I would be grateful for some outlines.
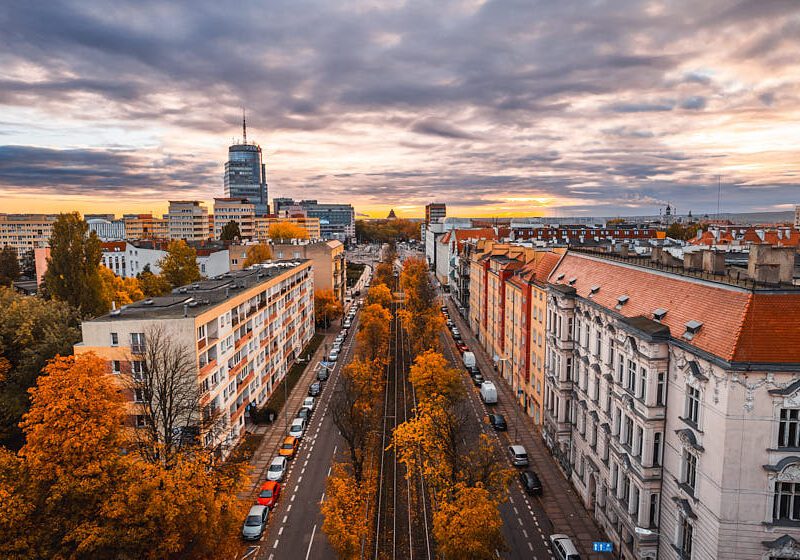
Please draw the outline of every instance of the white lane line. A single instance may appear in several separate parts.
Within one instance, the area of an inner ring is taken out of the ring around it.
[[[527,532],[524,528],[522,531],[524,536],[525,536],[526,539],[530,538],[529,537]]]
[[[284,524],[286,523],[288,519],[288,515],[285,515],[282,522]]]
[[[530,542],[526,543],[528,544],[530,550],[533,551],[533,547],[531,543]]]
[[[332,467],[329,466],[329,468],[327,472],[327,476],[330,476]]]
[[[273,548],[275,549],[277,548],[279,543],[279,539],[276,539],[274,543]]]
[[[282,533],[284,529],[284,526],[282,526],[279,528],[278,535],[281,536],[282,536]]]
[[[324,491],[321,497],[320,503],[324,503],[325,495]]]
[[[290,512],[292,507],[292,504],[289,504],[287,508],[287,512]]]
[[[311,538],[309,542],[309,544],[305,560],[308,560],[310,556],[311,549],[313,544],[313,540],[314,538],[317,525],[315,524],[312,531]]]
[[[301,476],[298,477],[296,484],[300,485],[298,484],[301,482],[303,478],[302,473]],[[294,496],[293,497],[294,499]]]
[[[290,500],[292,503],[295,500],[296,496],[296,494],[293,494]]]

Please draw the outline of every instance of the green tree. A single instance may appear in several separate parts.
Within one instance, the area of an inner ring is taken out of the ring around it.
[[[231,241],[237,238],[241,238],[241,234],[240,230],[239,225],[235,220],[231,220],[222,228],[220,236],[220,240],[225,241]]]
[[[16,249],[10,246],[4,246],[2,250],[0,250],[0,285],[11,286],[20,276],[20,269]]]
[[[196,258],[197,257],[196,250],[188,245],[184,240],[176,240],[171,242],[168,247],[168,254],[158,263],[163,275],[172,287],[182,286],[197,281],[202,277],[200,273]]]
[[[154,297],[166,295],[171,291],[171,286],[168,280],[162,275],[158,275],[152,272],[148,263],[137,276],[139,282],[139,286],[145,297]]]
[[[17,449],[23,444],[23,437],[18,425],[29,406],[29,389],[34,386],[43,367],[53,356],[71,354],[73,345],[80,339],[79,316],[75,309],[63,302],[18,294],[8,288],[0,288],[0,355],[8,361],[10,368],[0,380],[0,445]]]
[[[88,225],[77,212],[59,215],[53,226],[53,232],[49,241],[51,250],[44,279],[49,296],[68,303],[79,310],[82,317],[92,317],[104,313],[107,309],[101,293],[101,283],[99,268],[102,252],[100,241],[95,232],[89,232]]]

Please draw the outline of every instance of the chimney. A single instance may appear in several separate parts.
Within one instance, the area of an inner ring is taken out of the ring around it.
[[[795,249],[791,247],[775,247],[764,244],[753,244],[750,248],[748,263],[748,274],[753,281],[771,284],[792,283],[795,258]]]
[[[626,243],[620,245],[620,256],[626,259],[629,255],[629,245]]]
[[[663,248],[659,246],[654,246],[656,247],[653,247],[651,252],[650,259],[652,262],[658,262],[661,260],[661,256],[663,251]]]
[[[688,271],[697,271],[702,269],[703,257],[702,252],[698,251],[692,252],[684,252],[683,259],[683,264],[684,268]]]
[[[724,253],[711,250],[704,250],[702,253],[702,271],[714,274],[725,274],[725,258]]]
[[[188,304],[184,304],[183,307],[183,314],[184,318],[188,317],[188,312],[189,306]]]

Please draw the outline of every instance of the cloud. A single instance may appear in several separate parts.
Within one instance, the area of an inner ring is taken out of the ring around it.
[[[609,110],[614,112],[625,113],[654,112],[663,112],[670,111],[674,108],[674,104],[660,103],[616,103],[609,106]]]
[[[706,108],[706,98],[701,96],[692,96],[685,99],[680,102],[680,108],[688,110],[700,110]]]
[[[476,136],[457,127],[447,122],[434,118],[425,118],[414,123],[410,129],[414,132],[451,139],[475,139]]]

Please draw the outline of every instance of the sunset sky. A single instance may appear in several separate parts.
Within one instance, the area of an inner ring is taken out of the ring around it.
[[[789,210],[800,201],[800,2],[793,0],[715,1],[447,1],[311,0],[231,2],[13,2],[0,10],[0,212],[163,212],[168,199],[211,199],[222,194],[222,169],[231,139],[241,137],[241,107],[247,108],[248,136],[265,150],[270,195],[353,203],[359,213],[383,217],[391,207],[401,216],[418,216],[427,201],[447,201],[450,216],[655,214],[669,201],[682,213],[715,213],[718,174],[722,183],[721,211]]]

